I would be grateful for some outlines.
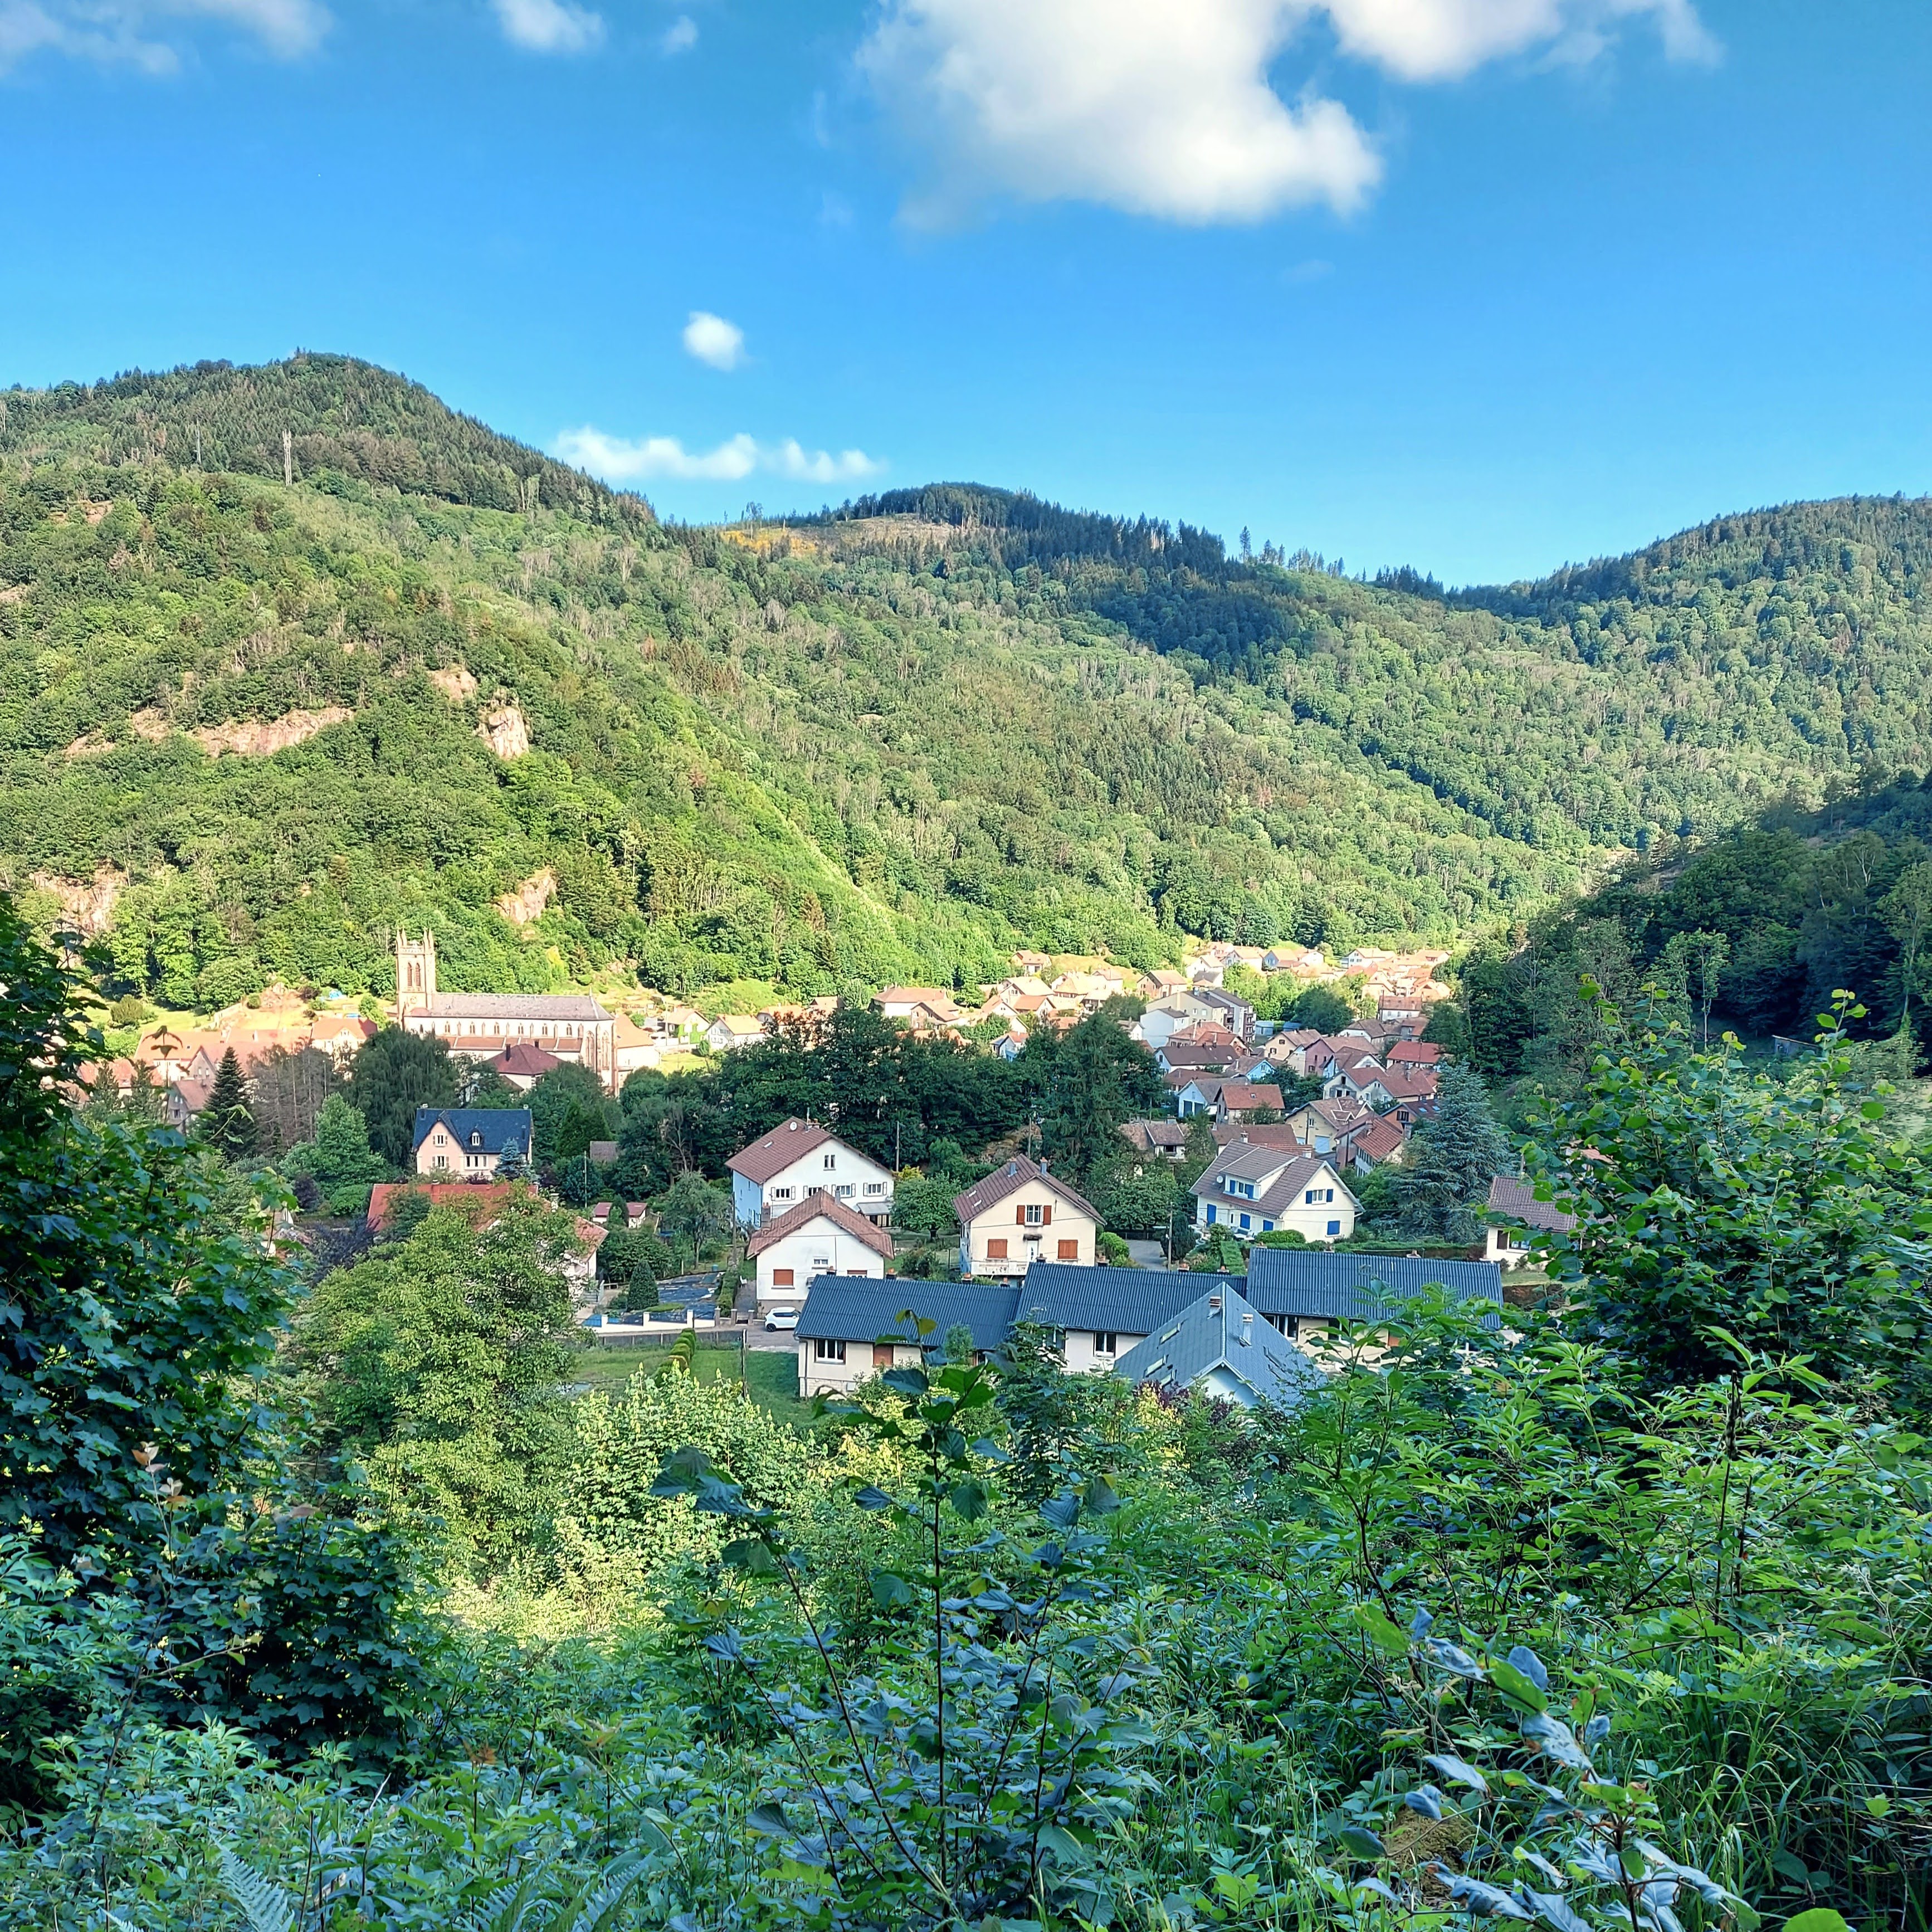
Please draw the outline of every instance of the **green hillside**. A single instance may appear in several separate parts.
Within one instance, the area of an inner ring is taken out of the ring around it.
[[[42,887],[45,916],[80,882],[116,896],[111,937],[120,976],[176,1002],[228,1000],[268,977],[382,992],[393,926],[434,922],[448,983],[538,988],[630,961],[645,982],[682,993],[743,976],[814,992],[900,978],[962,982],[993,976],[1016,944],[1169,958],[1184,933],[1327,944],[1452,934],[1532,909],[1596,872],[1611,855],[1931,763],[1932,626],[1922,589],[1932,512],[1923,502],[1822,504],[1724,520],[1630,559],[1524,586],[1448,596],[1409,572],[1374,585],[1330,574],[1315,560],[1232,560],[1204,532],[1075,514],[1007,494],[946,485],[758,529],[687,530],[450,412],[422,390],[366,365],[313,356],[261,370],[214,367],[5,397],[0,470],[0,875]],[[493,903],[548,870],[556,893],[541,919],[519,929]]]

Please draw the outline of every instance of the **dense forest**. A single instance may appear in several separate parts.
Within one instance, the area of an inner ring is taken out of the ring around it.
[[[1447,593],[1411,570],[1357,581],[1306,558],[1233,556],[1202,531],[1094,517],[964,485],[898,494],[792,524],[686,530],[448,411],[422,390],[366,365],[313,356],[259,370],[207,367],[4,397],[0,470],[0,871],[50,925],[63,909],[109,920],[121,984],[178,1006],[225,1004],[270,979],[382,993],[394,926],[435,924],[449,985],[534,988],[610,970],[682,994],[745,980],[814,994],[905,980],[964,986],[997,975],[1018,943],[1160,963],[1189,934],[1348,947],[1520,922],[1628,851],[1658,853],[1785,802],[1802,811],[1932,762],[1932,648],[1920,573],[1932,512],[1922,502],[1807,505],[1711,525],[1633,559],[1504,591]],[[518,926],[495,908],[529,886]]]

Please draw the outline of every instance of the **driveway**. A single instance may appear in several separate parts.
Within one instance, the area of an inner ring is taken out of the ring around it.
[[[1130,1240],[1126,1243],[1131,1263],[1136,1268],[1148,1270],[1166,1270],[1170,1266],[1163,1244],[1158,1240]]]

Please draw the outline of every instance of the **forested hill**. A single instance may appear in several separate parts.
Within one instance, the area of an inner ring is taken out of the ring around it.
[[[1637,597],[1606,566],[1505,592],[1444,594],[1413,572],[1363,583],[1302,558],[1240,557],[1200,530],[1082,514],[969,484],[898,494],[796,524],[680,529],[364,365],[312,356],[264,370],[202,369],[5,398],[0,472],[0,874],[111,918],[120,974],[171,999],[226,1000],[267,976],[382,991],[393,926],[434,923],[451,984],[540,986],[629,960],[649,983],[682,993],[743,976],[812,993],[898,979],[957,983],[994,976],[1016,944],[1172,958],[1184,934],[1348,946],[1514,920],[1592,877],[1612,856],[1931,764],[1932,624],[1918,566],[1924,505],[1803,505],[1660,545]],[[296,449],[294,487],[283,483],[282,430]]]
[[[243,369],[214,362],[158,374],[136,371],[98,383],[0,392],[0,453],[36,461],[61,456],[112,466],[154,460],[278,479],[284,475],[284,433],[286,431],[296,479],[327,486],[338,476],[411,494],[514,512],[540,502],[612,527],[650,520],[650,507],[450,409],[425,388],[368,363],[339,356],[300,352],[285,362]]]

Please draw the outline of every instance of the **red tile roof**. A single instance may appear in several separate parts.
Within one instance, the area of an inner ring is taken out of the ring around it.
[[[755,1256],[778,1241],[797,1232],[818,1219],[826,1219],[890,1261],[893,1251],[892,1237],[833,1196],[822,1193],[808,1197],[764,1226],[752,1238],[747,1246],[747,1257]]]
[[[1086,1200],[1057,1177],[1023,1155],[1010,1158],[992,1174],[956,1196],[952,1204],[956,1215],[963,1225],[1033,1180],[1041,1180],[1058,1196],[1098,1222],[1098,1213]]]
[[[378,1184],[373,1186],[366,1220],[370,1228],[380,1230],[384,1225],[398,1196],[412,1191],[427,1194],[431,1208],[454,1202],[481,1211],[508,1200],[516,1184],[507,1182],[482,1184],[458,1182],[422,1184],[398,1183]]]
[[[728,1168],[760,1186],[801,1156],[836,1138],[822,1124],[792,1118],[740,1151],[727,1162]]]

